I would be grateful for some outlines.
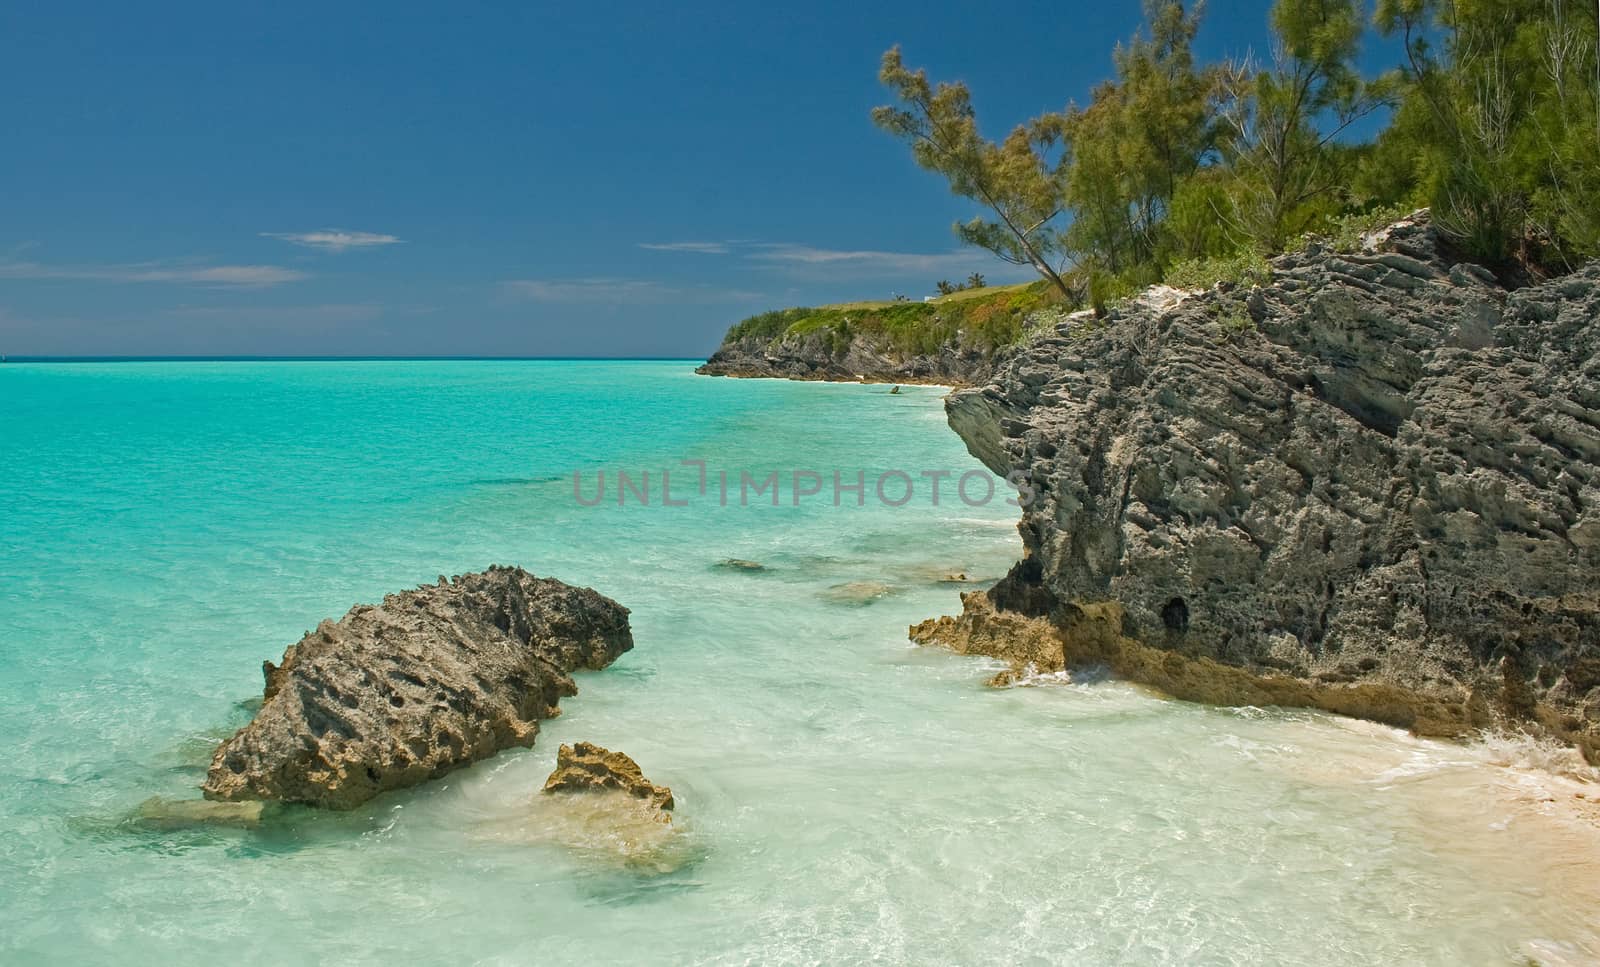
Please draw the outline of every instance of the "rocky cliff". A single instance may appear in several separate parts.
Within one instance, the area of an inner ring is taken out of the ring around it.
[[[1042,281],[1015,285],[966,289],[926,301],[866,302],[773,311],[746,319],[730,329],[722,345],[698,372],[708,375],[816,380],[921,383],[973,386],[986,383],[1000,360],[1006,357],[1040,319],[1059,314],[1059,294]]]
[[[992,376],[998,353],[953,341],[926,352],[898,351],[877,336],[857,335],[842,341],[826,331],[776,337],[748,336],[730,338],[696,371],[703,375],[829,381],[844,381],[971,386],[982,385]]]
[[[509,747],[532,745],[540,720],[557,715],[559,698],[577,693],[570,671],[604,668],[632,646],[627,609],[594,591],[536,577],[519,568],[497,567],[385,597],[380,605],[358,605],[337,622],[325,621],[286,651],[281,664],[265,663],[265,701],[251,723],[217,748],[202,792],[214,800],[280,800],[348,810],[384,791],[419,784]]]
[[[1453,262],[1420,216],[1370,238],[1356,254],[1311,250],[1277,259],[1267,285],[1189,293],[1155,291],[1099,320],[1076,316],[1008,360],[986,386],[953,394],[948,419],[974,454],[996,473],[1024,470],[1034,498],[1019,523],[1026,556],[993,591],[967,597],[965,614],[914,628],[917,639],[1055,668],[1091,660],[1182,697],[1229,703],[1318,706],[1438,734],[1456,734],[1493,723],[1522,722],[1572,741],[1600,761],[1600,265],[1511,292],[1480,267]]]

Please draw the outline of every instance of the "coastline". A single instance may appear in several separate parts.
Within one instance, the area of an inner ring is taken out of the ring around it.
[[[132,455],[243,425],[339,439],[374,422],[402,430],[369,476],[306,477],[294,451],[259,451],[256,472],[289,485],[254,496],[227,485],[233,467],[198,463],[186,499],[143,502],[134,522],[159,528],[155,582],[116,580],[148,571],[151,544],[131,541],[86,570],[76,541],[38,538],[11,589],[22,635],[69,682],[87,667],[138,685],[120,695],[42,687],[55,716],[11,703],[23,734],[21,772],[47,781],[14,785],[0,801],[7,816],[31,817],[40,799],[82,826],[39,828],[22,859],[52,860],[50,879],[9,878],[17,919],[63,915],[63,939],[91,920],[134,963],[174,941],[217,945],[214,918],[183,915],[198,902],[230,921],[250,902],[306,918],[307,929],[283,938],[253,924],[243,941],[293,953],[345,942],[379,950],[424,907],[465,926],[450,949],[407,938],[413,959],[484,958],[557,946],[615,960],[644,933],[665,959],[777,960],[794,941],[842,963],[868,950],[892,962],[934,940],[956,960],[1114,961],[1124,938],[1218,937],[1286,963],[1318,964],[1318,949],[1383,951],[1394,962],[1485,962],[1527,940],[1584,938],[1583,909],[1532,859],[1496,876],[1498,804],[1462,828],[1423,819],[1434,787],[1415,781],[1384,792],[1365,774],[1315,786],[1294,774],[1323,761],[1302,722],[1349,751],[1383,747],[1402,760],[1415,741],[1383,729],[1383,743],[1346,742],[1328,717],[1157,701],[1114,680],[1058,689],[982,689],[973,661],[909,645],[900,630],[950,601],[949,570],[990,581],[1017,559],[1016,511],[833,511],[580,511],[553,485],[472,485],[571,458],[561,437],[506,437],[502,423],[460,420],[461,411],[528,411],[555,425],[595,426],[593,386],[606,406],[681,414],[683,423],[616,435],[617,459],[652,465],[690,441],[769,460],[804,449],[824,465],[870,453],[907,466],[966,466],[961,445],[942,427],[941,391],[844,385],[823,393],[781,379],[722,387],[669,365],[579,368],[567,379],[507,378],[492,367],[440,365],[420,379],[406,366],[308,374],[296,366],[218,373],[211,367],[131,370],[106,384],[97,372],[56,370],[54,398],[152,400],[113,452],[51,450],[43,441],[81,439],[96,410],[57,410],[25,439],[42,478],[81,458],[110,484],[150,477]],[[582,695],[542,726],[533,750],[510,750],[435,783],[340,814],[290,811],[256,825],[155,831],[116,824],[149,795],[191,793],[206,763],[163,753],[170,737],[244,723],[226,698],[260,691],[259,666],[316,620],[463,559],[519,560],[613,593],[633,612],[639,646],[606,672],[574,676]],[[660,877],[618,872],[591,851],[518,835],[543,816],[531,801],[562,745],[590,740],[623,749],[676,796],[693,867]],[[63,615],[88,606],[119,617],[111,635],[84,639]],[[158,419],[171,396],[205,402],[200,425]],[[44,502],[20,522],[24,535],[72,525]],[[20,932],[8,939],[17,958],[46,952],[48,939]],[[62,591],[41,596],[22,577],[59,568]],[[874,580],[895,588],[870,602],[840,592]],[[1076,937],[1058,924],[1101,915],[1107,928]],[[366,500],[373,480],[392,480],[398,503]],[[104,721],[119,725],[113,750],[92,737]],[[761,572],[717,566],[724,556],[763,562]],[[110,485],[90,498],[115,507],[127,490]],[[597,930],[596,903],[628,930]],[[207,521],[218,541],[179,543]],[[223,547],[256,547],[251,559],[223,561]],[[399,374],[416,390],[374,394]],[[417,405],[445,386],[450,406]],[[964,896],[965,915],[948,916],[950,895]],[[131,654],[121,641],[156,643]]]
[[[847,378],[817,373],[787,375],[751,370],[705,372],[703,366],[696,370],[697,374],[715,378],[740,379],[770,379],[797,382],[820,382],[869,385],[904,385],[942,388],[952,391],[973,388],[972,384],[938,377],[928,377],[909,374],[898,376],[894,374],[860,374]]]
[[[1302,780],[1347,790],[1370,788],[1376,796],[1400,783],[1428,790],[1423,800],[1438,803],[1426,826],[1442,851],[1461,850],[1466,832],[1473,831],[1468,859],[1488,877],[1600,907],[1600,769],[1586,763],[1576,748],[1515,732],[1495,732],[1484,722],[1449,721],[1449,706],[1437,697],[1407,696],[1398,690],[1313,688],[1286,678],[1260,679],[1205,659],[1197,662],[1123,638],[1109,627],[1121,620],[1103,608],[1085,607],[1086,623],[1105,626],[1068,662],[1058,626],[1044,620],[994,614],[984,591],[961,593],[970,602],[967,616],[932,618],[909,629],[912,642],[978,658],[1000,658],[1010,666],[989,680],[992,688],[1070,685],[1069,668],[1077,665],[1110,666],[1122,679],[1164,701],[1193,702],[1248,714],[1258,706],[1300,707],[1325,715],[1350,741],[1318,744],[1318,756],[1303,754],[1280,765]],[[1546,965],[1580,964],[1600,955],[1599,932],[1574,951],[1566,944],[1530,946],[1524,953]],[[893,381],[725,374],[734,378],[875,385]],[[1130,653],[1144,656],[1136,666],[1156,673],[1147,675],[1109,658],[1104,646],[1115,640]],[[1394,709],[1423,707],[1445,716],[1431,720],[1395,716]],[[969,617],[972,604],[989,614],[975,626]],[[926,383],[945,386],[952,395],[968,387]]]
[[[1066,317],[1048,334],[995,361],[991,379],[953,387],[946,404],[949,425],[992,473],[1023,473],[1045,500],[1022,514],[1023,558],[997,588],[965,598],[964,614],[916,625],[912,637],[1055,672],[1089,660],[1179,698],[1226,705],[1268,704],[1320,708],[1433,736],[1465,737],[1496,727],[1557,736],[1600,765],[1600,702],[1585,691],[1600,691],[1600,591],[1592,584],[1600,526],[1575,493],[1598,477],[1583,419],[1581,345],[1597,338],[1585,301],[1600,299],[1582,272],[1562,282],[1508,294],[1481,269],[1449,260],[1424,211],[1362,239],[1358,252],[1316,247],[1275,260],[1269,281],[1246,292],[1225,284],[1205,293],[1157,287],[1115,308],[1105,321]],[[733,333],[700,374],[858,382],[918,382],[927,354],[895,373],[841,373],[838,351],[757,355]],[[1572,506],[1540,481],[1569,470]],[[1482,358],[1485,383],[1461,382],[1455,372]],[[1518,456],[1495,455],[1488,438],[1514,440]],[[1520,523],[1538,513],[1559,521],[1546,529]],[[1471,494],[1500,487],[1500,506]],[[1552,348],[1580,354],[1564,363],[1550,357]],[[1525,375],[1506,384],[1507,367]]]

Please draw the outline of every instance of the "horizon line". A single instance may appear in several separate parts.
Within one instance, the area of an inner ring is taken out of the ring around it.
[[[284,354],[166,354],[132,355],[6,355],[0,356],[0,362],[7,363],[173,362],[311,362],[420,361],[632,361],[686,362],[705,361],[706,356],[658,356],[652,355],[630,356],[574,355],[438,355],[312,354],[306,355]]]

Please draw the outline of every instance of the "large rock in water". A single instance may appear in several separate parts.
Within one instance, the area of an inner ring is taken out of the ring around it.
[[[281,665],[266,664],[266,699],[253,721],[217,749],[202,789],[207,798],[219,800],[281,800],[339,809],[352,808],[384,791],[416,785],[509,747],[532,745],[540,720],[557,715],[559,698],[577,693],[570,670],[604,668],[632,646],[627,609],[595,591],[533,576],[520,568],[492,567],[487,571],[385,597],[380,606],[358,605],[337,622],[325,621],[286,651]]]
[[[1225,286],[1203,293],[1156,292],[1097,321],[1078,317],[1010,359],[987,387],[953,395],[948,418],[974,455],[999,474],[1022,470],[1038,498],[1021,516],[1025,558],[990,594],[969,599],[967,617],[920,626],[917,638],[1004,654],[1008,625],[1037,653],[1040,620],[1053,627],[1062,661],[1095,660],[1186,697],[1237,703],[1317,705],[1447,735],[1506,720],[1528,722],[1578,743],[1592,761],[1600,758],[1600,263],[1551,282],[1507,292],[1486,270],[1450,259],[1422,214],[1368,239],[1359,253],[1308,251],[1275,260],[1272,282],[1249,291]]]

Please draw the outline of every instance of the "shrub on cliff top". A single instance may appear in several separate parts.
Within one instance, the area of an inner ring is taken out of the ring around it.
[[[902,354],[930,354],[946,344],[958,344],[988,352],[1020,342],[1029,314],[1064,301],[1048,283],[1042,281],[1026,285],[966,290],[932,302],[866,303],[779,310],[751,317],[730,328],[728,341],[751,339],[769,341],[814,336],[827,339],[833,352],[842,352],[853,338],[863,336]]]
[[[1174,265],[1167,271],[1165,281],[1175,288],[1193,290],[1208,290],[1223,281],[1245,286],[1263,285],[1271,280],[1271,267],[1266,259],[1252,251],[1242,251],[1232,255],[1184,260]]]

